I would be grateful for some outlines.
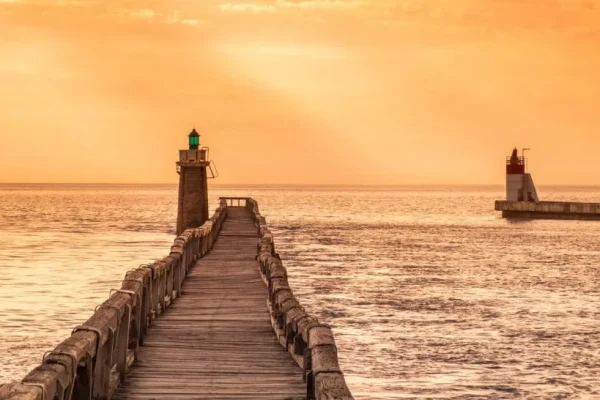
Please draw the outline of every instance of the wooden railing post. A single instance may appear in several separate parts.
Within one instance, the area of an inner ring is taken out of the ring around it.
[[[123,314],[119,323],[118,328],[114,357],[116,359],[117,369],[120,381],[124,381],[127,367],[127,352],[129,345],[129,334],[131,321],[132,317],[131,306],[126,305]]]

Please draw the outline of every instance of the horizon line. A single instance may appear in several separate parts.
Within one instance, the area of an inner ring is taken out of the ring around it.
[[[506,186],[502,183],[404,183],[382,184],[367,184],[311,183],[213,183],[209,185],[222,186],[252,186],[256,187],[261,186],[306,186],[329,187],[388,187],[411,186]],[[114,182],[0,182],[1,186],[14,185],[100,185],[112,186],[139,185],[150,186],[155,185],[168,186],[177,186],[179,183],[169,182],[146,183],[140,182],[122,182],[118,183]],[[551,183],[545,183],[536,185],[541,186],[590,187],[600,187],[600,183],[596,184],[573,184]]]

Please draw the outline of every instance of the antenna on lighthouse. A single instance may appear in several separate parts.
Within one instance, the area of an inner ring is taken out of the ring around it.
[[[532,149],[528,148],[523,148],[522,151],[522,155],[525,168],[525,173],[527,173],[527,162],[525,156],[525,151],[528,151]]]

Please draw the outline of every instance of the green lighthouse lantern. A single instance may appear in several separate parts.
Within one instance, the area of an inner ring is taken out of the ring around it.
[[[195,127],[188,136],[189,138],[189,149],[192,150],[197,150],[199,147],[199,140],[200,136],[196,130],[195,131]]]

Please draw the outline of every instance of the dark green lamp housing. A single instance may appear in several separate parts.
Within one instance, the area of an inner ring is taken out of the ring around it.
[[[189,138],[189,149],[192,150],[197,150],[199,147],[199,140],[200,136],[197,131],[194,128],[188,136]]]

